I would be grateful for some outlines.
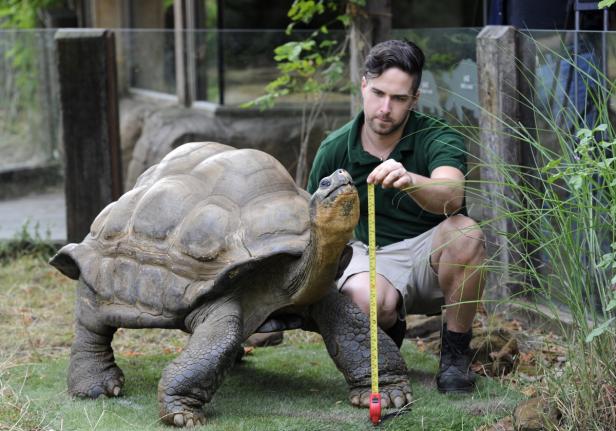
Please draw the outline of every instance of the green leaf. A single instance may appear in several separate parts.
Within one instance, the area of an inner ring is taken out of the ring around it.
[[[601,269],[605,269],[609,267],[612,262],[614,262],[614,253],[605,253],[601,258],[601,259],[597,265],[597,268]]]
[[[562,172],[559,172],[547,178],[547,182],[548,184],[552,184],[564,176]]]
[[[616,298],[613,298],[607,305],[605,311],[607,312],[611,311],[611,310],[616,308]]]
[[[579,132],[576,133],[576,137],[580,138],[582,137],[587,138],[591,136],[592,136],[592,131],[586,128],[583,128],[577,131]]]
[[[601,335],[608,330],[611,324],[616,318],[613,317],[611,318],[592,330],[588,335],[586,338],[586,343],[590,343],[595,338]]]
[[[613,285],[616,284],[616,276],[615,274],[612,278],[610,283]]]
[[[583,185],[584,181],[584,177],[581,175],[573,175],[568,181],[569,185],[576,191],[581,189]]]
[[[289,55],[289,59],[292,60],[290,61],[297,60],[301,54],[303,48],[302,47],[300,44],[297,44],[297,45],[293,47]]]
[[[615,3],[616,3],[616,0],[601,0],[598,5],[598,9],[608,8],[611,6]]]
[[[350,25],[351,19],[349,15],[343,14],[345,15],[339,15],[337,18],[337,20],[341,21],[344,27],[348,27]]]
[[[328,34],[329,33],[328,28],[324,25],[320,27],[320,32],[324,34]]]
[[[615,159],[616,161],[616,157],[611,157],[613,158],[608,158],[603,161],[598,162],[597,165],[599,168],[608,169],[610,168],[610,166]]]
[[[597,131],[602,132],[606,130],[607,130],[607,124],[601,124],[594,128],[594,131]]]
[[[562,161],[562,158],[558,158],[550,161],[543,167],[541,168],[541,172],[544,173],[549,171],[552,170],[560,165]]]

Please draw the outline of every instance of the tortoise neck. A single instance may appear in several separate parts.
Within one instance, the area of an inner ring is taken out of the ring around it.
[[[313,303],[321,299],[332,288],[337,271],[340,257],[348,239],[344,235],[334,234],[328,234],[317,226],[312,225],[310,239],[306,251],[298,262],[293,277],[292,288],[294,292],[292,299],[294,304],[301,305]]]

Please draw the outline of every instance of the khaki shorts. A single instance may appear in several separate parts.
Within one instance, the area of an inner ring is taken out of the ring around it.
[[[444,303],[443,293],[439,286],[437,275],[431,266],[430,259],[432,248],[432,241],[437,228],[435,227],[419,236],[382,247],[377,248],[376,255],[376,271],[390,282],[401,293],[402,303],[399,309],[400,317],[404,318],[405,314],[439,314]],[[350,243],[353,249],[353,256],[342,276],[336,281],[339,291],[348,278],[356,273],[369,272],[369,256],[367,244],[355,240]]]

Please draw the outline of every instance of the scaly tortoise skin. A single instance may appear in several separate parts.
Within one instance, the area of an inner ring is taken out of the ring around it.
[[[115,362],[111,342],[117,328],[176,328],[192,334],[184,351],[165,368],[157,388],[161,420],[174,426],[194,426],[205,422],[203,410],[230,369],[243,340],[279,315],[299,315],[308,328],[322,334],[329,353],[349,384],[351,404],[367,407],[370,393],[369,324],[365,315],[351,302],[336,291],[334,281],[342,255],[359,217],[359,199],[350,175],[341,169],[326,177],[312,197],[297,186],[282,165],[266,153],[249,149],[240,150],[214,142],[183,144],[139,177],[135,187],[101,211],[83,242],[64,246],[49,262],[64,274],[78,281],[75,334],[68,373],[68,390],[75,397],[120,396],[125,376]],[[406,369],[400,353],[390,338],[380,331],[380,382],[384,405],[404,405],[412,399]]]

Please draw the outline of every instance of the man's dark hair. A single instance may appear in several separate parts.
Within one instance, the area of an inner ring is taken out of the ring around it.
[[[364,65],[364,75],[367,79],[374,78],[379,76],[388,69],[394,67],[406,72],[410,75],[415,78],[413,94],[416,94],[421,81],[422,70],[425,59],[424,55],[420,48],[412,42],[405,40],[388,40],[375,45],[369,52]]]

